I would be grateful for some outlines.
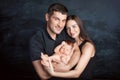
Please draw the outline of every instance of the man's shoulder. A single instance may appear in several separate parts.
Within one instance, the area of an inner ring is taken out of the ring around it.
[[[37,40],[41,39],[42,35],[42,29],[41,29],[37,31],[36,31],[32,37],[31,36],[31,40],[32,42]]]

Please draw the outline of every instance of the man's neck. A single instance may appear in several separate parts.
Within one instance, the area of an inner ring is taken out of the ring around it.
[[[50,36],[53,40],[56,40],[56,34],[51,31],[50,30],[47,26],[47,31]]]

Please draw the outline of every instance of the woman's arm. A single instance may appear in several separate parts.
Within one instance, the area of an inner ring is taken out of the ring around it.
[[[74,50],[72,54],[71,58],[68,63],[66,67],[69,69],[67,70],[69,70],[75,66],[78,62],[81,55],[81,53],[78,45],[75,43],[74,46]]]
[[[83,46],[82,50],[82,54],[77,65],[74,70],[72,70],[65,72],[54,72],[54,71],[51,64],[50,63],[50,68],[49,66],[50,69],[47,69],[50,74],[55,77],[59,77],[68,78],[78,78],[84,70],[90,60],[92,55],[95,54],[95,50],[93,45],[91,43],[87,43]]]

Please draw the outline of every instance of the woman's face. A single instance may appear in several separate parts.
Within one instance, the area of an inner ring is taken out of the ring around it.
[[[73,38],[78,38],[80,33],[80,29],[78,25],[75,20],[68,20],[66,24],[66,29],[69,36]]]

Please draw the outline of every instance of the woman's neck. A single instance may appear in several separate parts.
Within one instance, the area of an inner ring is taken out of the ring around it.
[[[81,38],[77,38],[75,39],[77,44],[80,45],[82,43],[83,39],[80,37]]]

